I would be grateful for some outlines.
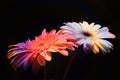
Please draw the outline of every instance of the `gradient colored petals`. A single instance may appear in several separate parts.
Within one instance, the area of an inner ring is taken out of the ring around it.
[[[39,68],[41,66],[43,66],[45,65],[45,60],[47,60],[45,57],[39,54],[35,51],[30,50],[24,47],[24,48],[19,48],[19,47],[18,45],[17,48],[12,51],[11,50],[7,56],[8,56],[8,59],[12,58],[11,59],[11,63],[14,69],[16,70],[16,68],[17,68],[22,65],[24,66],[22,67],[26,70],[31,64],[33,66],[34,61],[35,62],[39,64]],[[38,58],[38,56],[40,60],[36,59],[35,61],[35,58]],[[21,47],[21,44],[20,46]]]
[[[73,42],[74,38],[72,35],[65,33],[64,34],[62,30],[59,30],[57,33],[56,30],[53,30],[49,32],[46,32],[46,29],[44,29],[41,34],[41,35],[37,37],[36,36],[34,40],[29,40],[29,39],[25,42],[21,42],[14,45],[10,45],[10,50],[8,50],[8,56],[7,54],[8,59],[11,59],[11,63],[14,69],[18,68],[19,66],[23,65],[23,67],[25,70],[30,66],[32,65],[32,68],[34,72],[37,72],[41,66],[45,66],[46,62],[47,61],[51,61],[52,57],[51,52],[58,52],[65,56],[68,56],[69,54],[67,50],[68,49],[75,51],[74,47],[79,47]]]
[[[109,38],[114,39],[115,37],[115,35],[109,32],[109,31],[108,27],[105,27],[101,28],[101,25],[93,23],[89,24],[87,23],[89,22],[84,21],[81,23],[80,21],[79,23],[73,22],[69,23],[71,22],[66,23],[65,25],[60,27],[62,31],[73,35],[76,39],[76,44],[81,45],[83,45],[84,51],[92,50],[95,54],[100,52],[101,50],[104,54],[106,52],[110,52],[110,48],[111,50],[113,46],[112,43],[108,42],[110,41],[104,40],[105,39]]]

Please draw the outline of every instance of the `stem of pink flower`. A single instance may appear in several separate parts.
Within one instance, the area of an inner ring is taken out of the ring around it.
[[[47,75],[46,64],[44,67],[44,80],[47,80]]]

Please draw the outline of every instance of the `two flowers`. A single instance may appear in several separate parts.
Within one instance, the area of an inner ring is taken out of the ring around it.
[[[112,43],[104,39],[110,38],[113,39],[115,38],[115,35],[109,32],[109,30],[107,27],[103,27],[102,29],[101,25],[93,23],[89,24],[85,21],[77,23],[75,22],[71,22],[65,23],[65,25],[60,27],[60,30],[58,31],[54,30],[56,29],[49,31],[51,32],[46,32],[46,28],[45,30],[44,28],[40,36],[35,37],[35,39],[33,40],[29,40],[29,39],[25,42],[21,42],[14,45],[10,45],[10,48],[7,55],[8,59],[11,59],[11,63],[14,69],[16,70],[19,66],[23,65],[23,68],[26,69],[32,65],[32,68],[34,72],[37,72],[41,66],[45,66],[46,62],[47,61],[51,61],[52,57],[52,56],[51,52],[56,53],[54,52],[58,52],[61,54],[65,56],[67,56],[69,55],[68,50],[69,49],[73,51],[76,50],[74,49],[79,47],[77,46],[83,45],[83,48],[85,52],[89,52],[91,51],[96,54],[100,52],[100,51],[104,53],[110,52],[110,51],[113,47]]]

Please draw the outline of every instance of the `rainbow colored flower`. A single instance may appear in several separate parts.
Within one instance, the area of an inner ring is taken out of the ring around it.
[[[59,30],[57,33],[56,30],[53,30],[49,32],[48,31],[47,33],[45,28],[42,32],[43,33],[39,36],[34,38],[36,39],[32,40],[29,40],[29,39],[25,42],[21,42],[14,45],[10,45],[10,50],[8,52],[8,56],[7,54],[8,59],[11,59],[11,63],[14,69],[17,70],[15,69],[22,65],[23,65],[23,68],[26,69],[32,65],[33,71],[36,72],[38,71],[41,66],[45,66],[46,62],[47,61],[51,61],[52,57],[51,51],[52,52],[58,52],[65,56],[68,56],[69,54],[67,50],[67,49],[74,50],[72,51],[76,50],[73,48],[78,46],[73,42],[71,41],[74,40],[74,37],[71,35],[67,33],[63,33],[62,30]]]

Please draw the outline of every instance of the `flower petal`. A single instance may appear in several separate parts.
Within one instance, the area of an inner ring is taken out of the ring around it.
[[[51,61],[52,58],[50,53],[47,52],[45,56],[44,57],[47,61]]]
[[[69,55],[67,50],[59,50],[59,51],[62,55],[67,56]]]

